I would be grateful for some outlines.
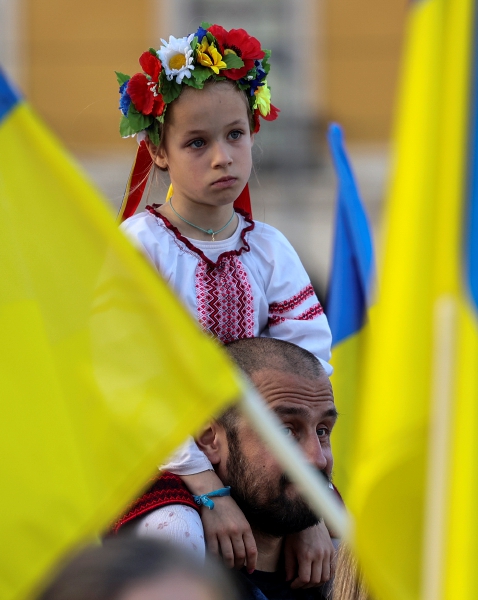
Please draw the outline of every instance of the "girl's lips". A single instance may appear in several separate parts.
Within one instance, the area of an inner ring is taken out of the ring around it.
[[[236,183],[237,179],[234,177],[224,177],[212,183],[213,188],[214,187],[221,188],[227,188],[232,186]]]

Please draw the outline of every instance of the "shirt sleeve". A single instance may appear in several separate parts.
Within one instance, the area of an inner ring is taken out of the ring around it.
[[[189,437],[185,443],[179,448],[175,452],[169,459],[167,463],[160,466],[161,470],[165,470],[179,476],[184,475],[190,475],[213,469],[212,464],[203,452],[198,447],[193,438]]]
[[[196,554],[203,560],[205,556],[205,550],[204,531],[200,517],[198,512],[189,507],[179,504],[172,504],[157,509],[150,512],[133,523],[132,528],[133,533],[140,537],[153,537],[172,542],[181,546],[187,548]]]
[[[157,233],[157,225],[153,216],[146,212],[138,213],[127,219],[120,225],[120,230],[122,230],[132,243],[155,267],[159,272],[160,268],[158,257],[161,253],[161,247],[160,238]]]
[[[309,351],[318,358],[328,375],[332,374],[332,368],[329,362],[331,354],[331,347],[332,337],[326,316],[297,253],[285,237],[278,231],[269,227],[263,234],[263,246],[267,263],[262,267],[267,273],[265,281],[267,300],[269,305],[268,326],[262,335],[280,339],[293,343]]]

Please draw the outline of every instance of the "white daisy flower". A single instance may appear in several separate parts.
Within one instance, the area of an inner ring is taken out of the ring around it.
[[[158,50],[157,54],[165,71],[167,79],[171,81],[175,76],[177,84],[181,84],[184,77],[191,78],[191,70],[194,70],[193,59],[193,52],[191,47],[191,43],[194,37],[192,33],[189,37],[177,38],[170,36],[169,43],[162,39],[163,46]]]

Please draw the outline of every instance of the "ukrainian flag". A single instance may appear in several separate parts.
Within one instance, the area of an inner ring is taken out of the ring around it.
[[[478,597],[478,519],[478,291],[478,34],[478,12],[476,0],[417,0],[411,4],[395,140],[392,175],[388,200],[386,245],[376,310],[371,323],[363,381],[355,467],[348,501],[356,521],[356,549],[375,597],[384,600],[472,599]]]
[[[327,315],[332,334],[333,344],[332,363],[335,370],[331,378],[336,405],[340,415],[340,423],[333,431],[334,469],[334,481],[341,493],[346,498],[350,480],[352,459],[355,449],[356,417],[359,412],[358,401],[358,389],[362,359],[363,338],[367,315],[367,310],[371,303],[372,289],[375,271],[371,230],[346,150],[342,130],[338,124],[332,124],[329,129],[328,139],[338,182],[338,193],[335,222],[335,231],[332,264],[327,301]]]
[[[215,342],[205,337],[167,287],[121,233],[104,202],[0,71],[0,271],[0,385],[2,401],[0,424],[0,491],[1,495],[0,534],[2,557],[0,564],[0,597],[4,600],[29,598],[56,561],[71,547],[102,532],[157,470],[157,466],[188,434],[197,430],[212,414],[239,396],[240,389],[234,370]]]

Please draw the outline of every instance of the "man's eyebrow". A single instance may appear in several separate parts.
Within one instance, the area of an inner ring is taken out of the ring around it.
[[[326,412],[323,416],[324,418],[328,418],[330,417],[336,419],[338,418],[339,414],[335,407],[326,411]]]
[[[293,406],[290,407],[286,406],[279,406],[273,409],[275,413],[281,416],[301,416],[306,418],[310,417],[310,412],[307,408],[303,407]],[[327,410],[320,418],[330,418],[337,419],[338,415],[337,411],[335,407]]]

